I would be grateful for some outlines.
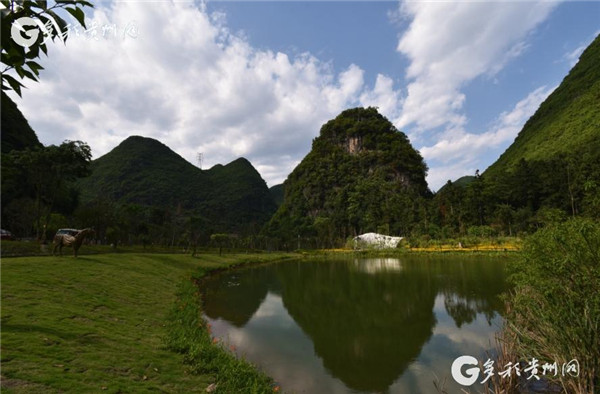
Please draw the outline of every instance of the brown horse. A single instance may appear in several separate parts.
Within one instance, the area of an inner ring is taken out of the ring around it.
[[[74,247],[73,248],[74,257],[77,257],[77,253],[85,237],[89,234],[93,234],[94,230],[90,228],[86,228],[77,232],[74,236],[66,234],[59,234],[55,235],[53,242],[54,246],[53,251],[54,256],[58,247],[60,255],[62,256],[62,246]]]

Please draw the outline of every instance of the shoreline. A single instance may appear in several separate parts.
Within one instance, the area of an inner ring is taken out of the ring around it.
[[[203,391],[215,382],[219,385],[217,392],[252,392],[252,387],[272,390],[272,381],[251,364],[234,357],[208,339],[204,344],[199,339],[210,337],[200,317],[201,304],[195,301],[199,293],[193,279],[223,270],[295,258],[296,254],[201,254],[196,257],[179,254],[112,253],[80,256],[2,258],[2,372],[0,386],[3,392],[89,392],[96,391],[119,392],[145,391],[184,392]],[[180,337],[174,327],[185,328],[184,335]],[[213,363],[205,363],[212,356]]]

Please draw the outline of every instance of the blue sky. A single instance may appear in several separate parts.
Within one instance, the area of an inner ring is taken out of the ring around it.
[[[18,103],[44,144],[59,143],[65,139],[80,139],[89,142],[96,158],[109,151],[129,135],[143,135],[159,139],[195,165],[198,152],[204,153],[204,168],[244,156],[254,164],[270,186],[281,182],[305,155],[323,123],[348,107],[374,105],[408,136],[430,167],[428,182],[434,191],[446,182],[488,167],[511,143],[526,120],[575,64],[580,53],[600,31],[600,2],[517,1],[507,2],[397,2],[285,1],[243,2],[215,1],[206,3],[158,1],[150,2],[100,2],[88,16],[88,24],[136,25],[137,35],[95,39],[74,36],[66,45],[52,46],[39,84],[31,83]]]

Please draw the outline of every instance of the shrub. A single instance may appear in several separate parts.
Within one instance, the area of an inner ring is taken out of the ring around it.
[[[507,317],[506,329],[516,337],[516,353],[523,357],[535,357],[542,361],[565,363],[574,358],[580,362],[580,375],[578,379],[567,376],[563,378],[559,375],[560,381],[566,392],[579,392],[592,393],[600,387],[600,224],[588,219],[574,219],[567,222],[543,229],[528,238],[525,243],[521,259],[512,266],[511,280],[516,287],[508,302],[512,310]]]

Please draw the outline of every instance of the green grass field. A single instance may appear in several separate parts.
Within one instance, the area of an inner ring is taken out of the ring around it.
[[[245,263],[275,261],[290,256],[278,254],[226,254],[222,256],[209,254],[192,257],[188,255],[131,253],[127,254],[103,254],[74,257],[35,257],[3,258],[1,269],[1,358],[2,392],[192,392],[203,392],[210,383],[217,382],[217,391],[225,392],[242,387],[251,387],[253,392],[264,392],[271,388],[272,382],[245,362],[236,359],[217,345],[210,344],[210,338],[199,316],[200,306],[191,277],[200,277],[208,271]],[[200,352],[206,352],[208,348],[212,362],[211,366],[203,366]],[[237,382],[230,382],[241,376],[240,369],[247,373]]]

